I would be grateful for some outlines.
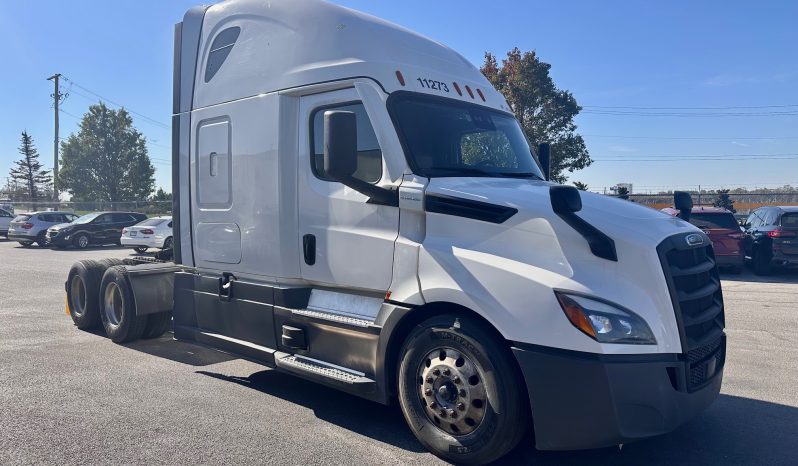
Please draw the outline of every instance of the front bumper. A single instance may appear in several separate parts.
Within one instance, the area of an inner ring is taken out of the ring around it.
[[[545,348],[520,344],[512,348],[525,379],[530,400],[537,448],[541,450],[571,450],[607,447],[667,433],[693,418],[711,404],[717,397],[721,388],[726,339],[721,342],[719,364],[712,363],[712,376],[699,388],[688,392],[685,376],[688,364],[682,355],[670,354],[648,355],[601,355]]]
[[[54,246],[66,246],[71,244],[72,236],[72,232],[68,233],[60,232],[54,236],[50,236],[49,231],[45,238],[46,244]]]

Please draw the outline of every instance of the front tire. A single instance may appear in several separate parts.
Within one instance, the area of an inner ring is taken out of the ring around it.
[[[135,251],[140,254],[141,254],[145,253],[148,249],[148,247],[145,247],[142,246],[138,247],[134,247],[134,251]]]
[[[147,323],[147,316],[137,316],[135,312],[135,303],[132,290],[126,276],[126,270],[124,266],[113,266],[107,270],[103,276],[100,288],[100,315],[103,326],[109,338],[116,343],[122,343],[135,340],[141,337]]]
[[[29,248],[33,245],[33,241],[19,241],[19,244],[25,248]]]
[[[73,239],[73,245],[78,249],[86,249],[89,245],[89,239],[88,235],[82,233],[78,235]]]
[[[506,343],[492,333],[484,329],[485,325],[473,319],[451,315],[441,315],[422,322],[410,333],[401,351],[398,379],[399,402],[406,420],[417,439],[436,456],[460,464],[483,464],[498,460],[514,448],[524,436],[530,421],[526,386],[519,374]]]

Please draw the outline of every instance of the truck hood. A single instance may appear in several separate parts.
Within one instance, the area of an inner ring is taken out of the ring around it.
[[[558,328],[564,321],[552,290],[562,290],[596,296],[633,310],[648,322],[657,338],[658,345],[623,349],[624,345],[606,345],[602,348],[588,338],[578,339],[583,350],[597,352],[680,352],[680,345],[672,303],[657,247],[668,237],[682,233],[704,233],[683,220],[631,202],[586,192],[581,193],[583,208],[576,214],[612,239],[617,253],[617,262],[593,255],[585,238],[555,213],[551,205],[549,190],[554,184],[544,181],[502,178],[433,178],[425,191],[428,202],[432,195],[460,198],[514,208],[518,212],[501,223],[477,220],[452,213],[428,212],[421,258],[420,274],[426,301],[450,300],[459,294],[446,294],[444,290],[460,289],[470,300],[459,303],[466,307],[481,309],[529,309],[530,305],[557,309],[554,313],[525,313],[520,311],[506,322],[492,322],[520,342],[530,338],[534,330],[522,331],[530,319],[537,319],[538,328]],[[556,347],[563,345],[561,336],[544,332],[532,339]],[[441,276],[455,277],[448,284],[438,280]],[[562,328],[561,335],[574,329]]]
[[[425,192],[478,201],[515,208],[520,211],[506,222],[507,227],[517,226],[524,228],[523,223],[532,219],[546,219],[561,227],[559,218],[554,212],[551,205],[549,190],[554,183],[536,180],[503,178],[433,178]],[[590,192],[581,192],[583,209],[576,214],[617,241],[618,237],[635,242],[657,246],[665,237],[680,233],[699,230],[690,224],[680,219],[632,202]]]

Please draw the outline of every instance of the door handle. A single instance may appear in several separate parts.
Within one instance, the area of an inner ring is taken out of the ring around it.
[[[218,154],[215,152],[211,152],[209,156],[209,162],[210,176],[216,176],[218,172]]]
[[[303,236],[303,248],[304,260],[306,264],[311,266],[315,264],[316,256],[316,239],[315,235],[311,234],[307,234]]]

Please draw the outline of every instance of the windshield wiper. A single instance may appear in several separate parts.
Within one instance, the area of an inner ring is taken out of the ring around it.
[[[504,172],[503,171],[495,174],[505,177],[514,178],[528,178],[532,177],[543,181],[543,178],[536,174],[531,172],[522,173]]]
[[[439,175],[443,173],[455,175],[476,175],[488,177],[528,178],[531,177],[542,180],[542,178],[536,174],[531,172],[526,173],[500,172],[488,171],[477,168],[470,167],[452,168],[434,167],[429,170],[436,172],[434,174]]]

